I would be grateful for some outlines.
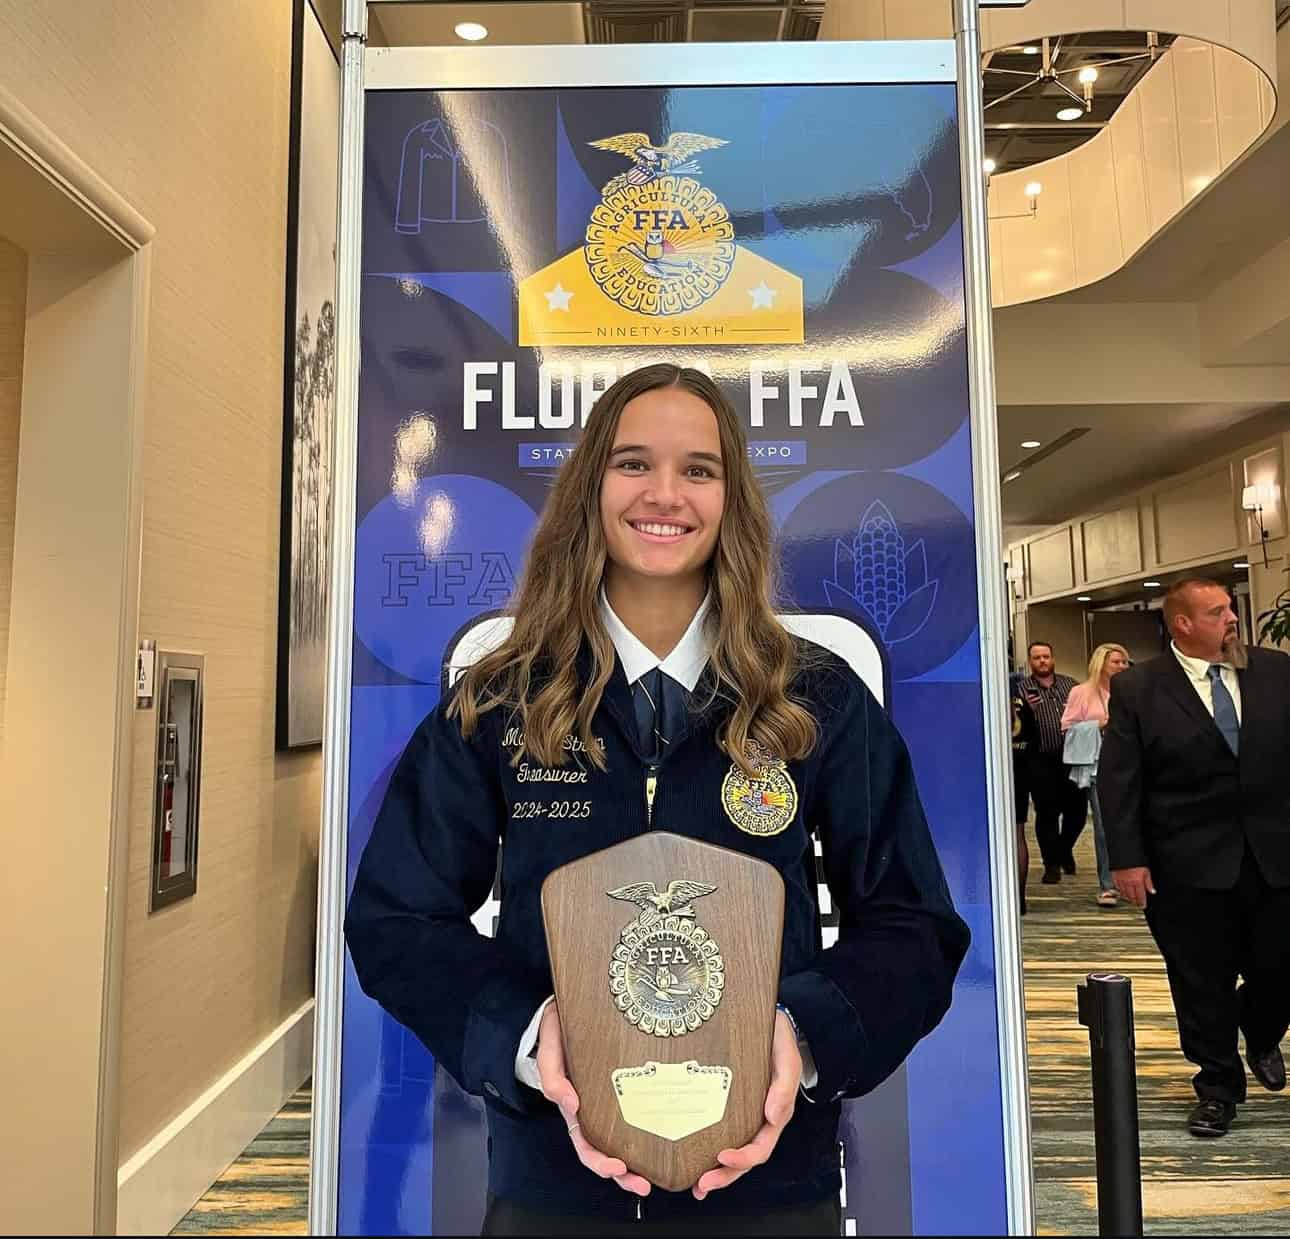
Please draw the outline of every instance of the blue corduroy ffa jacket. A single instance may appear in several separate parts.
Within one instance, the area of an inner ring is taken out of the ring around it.
[[[776,866],[787,893],[779,995],[809,1045],[819,1073],[809,1101],[801,1099],[769,1162],[702,1201],[657,1189],[642,1203],[644,1218],[712,1216],[817,1202],[840,1188],[837,1130],[841,1099],[865,1094],[890,1075],[945,1014],[970,934],[952,905],[921,805],[906,747],[890,720],[859,678],[841,661],[819,650],[793,690],[819,721],[819,741],[807,759],[787,764],[797,795],[797,812],[776,834],[753,834],[739,828],[723,806],[722,783],[733,764],[715,740],[729,707],[720,701],[688,717],[688,733],[674,739],[657,770],[652,811],[645,792],[651,769],[639,749],[629,686],[618,664],[592,723],[608,764],[604,773],[578,756],[573,740],[568,764],[548,770],[527,757],[513,767],[519,734],[502,709],[489,712],[468,742],[444,702],[420,724],[399,760],[361,863],[345,920],[348,945],[363,989],[418,1036],[463,1089],[483,1096],[489,1113],[490,1192],[533,1209],[625,1220],[636,1216],[636,1199],[580,1166],[556,1108],[514,1076],[517,1045],[535,1010],[553,991],[539,899],[543,878],[567,862],[657,828],[742,851]],[[837,943],[822,948],[813,835],[821,840],[826,881],[841,918]],[[496,938],[481,937],[468,919],[491,891],[499,845],[503,846],[501,905]],[[705,701],[706,681],[700,681],[694,700]]]

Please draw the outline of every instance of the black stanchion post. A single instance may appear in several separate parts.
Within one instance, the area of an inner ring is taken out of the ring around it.
[[[1130,979],[1115,973],[1091,973],[1078,988],[1078,1019],[1089,1030],[1093,1089],[1099,1234],[1103,1236],[1142,1236],[1143,1224],[1132,989]]]

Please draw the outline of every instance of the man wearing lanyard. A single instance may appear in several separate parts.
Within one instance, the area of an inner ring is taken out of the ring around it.
[[[1063,872],[1073,875],[1076,871],[1073,849],[1087,817],[1087,791],[1072,783],[1062,758],[1063,740],[1061,721],[1067,700],[1076,682],[1070,677],[1056,673],[1052,647],[1047,642],[1035,641],[1028,648],[1029,675],[1021,680],[1020,687],[1026,704],[1033,713],[1038,729],[1038,742],[1032,749],[1028,760],[1029,789],[1035,808],[1035,829],[1044,867],[1042,882],[1049,885],[1060,882]]]

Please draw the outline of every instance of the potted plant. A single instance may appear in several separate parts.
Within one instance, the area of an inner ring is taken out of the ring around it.
[[[1290,588],[1286,588],[1276,599],[1273,607],[1263,612],[1258,616],[1259,634],[1259,641],[1279,646],[1290,642]]]

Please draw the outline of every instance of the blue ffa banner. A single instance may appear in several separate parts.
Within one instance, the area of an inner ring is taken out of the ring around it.
[[[943,866],[974,939],[948,1017],[882,1088],[843,1111],[847,1233],[1000,1233],[1007,1228],[976,580],[958,143],[953,85],[813,85],[748,87],[405,90],[367,94],[348,856],[351,883],[396,757],[452,676],[498,633],[534,521],[596,398],[620,373],[662,359],[707,369],[745,418],[750,450],[778,526],[795,628],[845,654],[888,707],[908,743]],[[487,1162],[481,1103],[459,1090],[417,1040],[363,995],[348,967],[344,1000],[338,1233],[478,1233]],[[474,918],[481,932],[492,932],[492,900]],[[823,891],[826,941],[837,932]]]

